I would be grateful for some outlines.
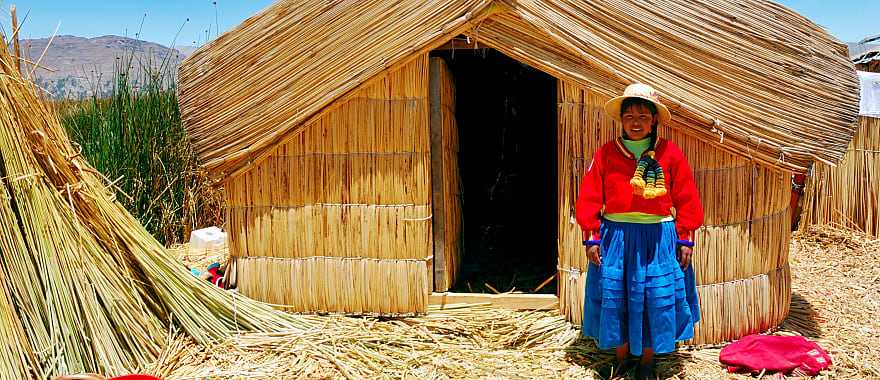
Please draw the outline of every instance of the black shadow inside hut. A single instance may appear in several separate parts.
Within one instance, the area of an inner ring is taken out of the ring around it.
[[[456,91],[456,115],[459,133],[459,164],[462,187],[462,257],[460,273],[452,291],[493,293],[487,284],[499,292],[514,291],[531,292],[557,271],[557,82],[554,77],[512,59],[492,49],[436,50],[432,55],[444,58],[452,73]],[[555,293],[556,283],[551,281],[538,293]]]

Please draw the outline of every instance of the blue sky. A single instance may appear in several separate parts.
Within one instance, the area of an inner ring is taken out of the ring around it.
[[[8,10],[12,4],[16,4],[19,21],[29,11],[28,18],[22,29],[22,38],[50,37],[60,22],[58,34],[91,37],[106,35],[121,35],[132,37],[140,30],[139,38],[169,46],[180,29],[176,45],[200,45],[204,43],[207,35],[213,38],[217,35],[218,25],[221,32],[229,29],[271,4],[271,0],[84,0],[0,0],[0,22],[5,30],[10,30]]]
[[[183,27],[177,40],[177,45],[201,45],[208,38],[216,37],[218,26],[221,32],[233,27],[251,15],[271,4],[273,0],[216,0],[216,6],[212,0],[45,0],[0,0],[0,23],[5,30],[9,29],[8,7],[12,4],[17,4],[20,20],[26,12],[31,11],[22,32],[22,38],[50,37],[60,21],[59,34],[67,34],[89,37],[111,34],[134,37],[144,19],[140,38],[170,46],[179,28]],[[835,36],[845,42],[855,42],[867,36],[880,34],[880,0],[780,0],[780,2],[825,27]]]

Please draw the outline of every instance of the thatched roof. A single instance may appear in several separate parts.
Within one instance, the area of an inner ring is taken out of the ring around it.
[[[876,60],[880,60],[880,35],[876,35],[874,36],[870,36],[855,44],[851,44],[849,53],[851,59],[854,64],[866,64]]]
[[[239,173],[266,155],[270,149],[329,105],[379,73],[462,34],[549,73],[580,83],[604,95],[616,95],[632,82],[648,83],[658,89],[673,111],[673,125],[728,150],[747,155],[764,163],[802,171],[815,159],[834,162],[841,157],[853,135],[858,109],[858,81],[844,45],[804,17],[770,1],[740,0],[735,2],[674,0],[660,2],[547,0],[345,1],[293,0],[278,2],[195,52],[179,68],[181,114],[203,164],[216,175]]]

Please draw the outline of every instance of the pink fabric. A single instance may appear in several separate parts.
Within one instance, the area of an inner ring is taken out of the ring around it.
[[[728,366],[729,372],[745,372],[758,373],[763,370],[788,374],[794,370],[799,368],[805,375],[814,376],[831,365],[831,359],[827,352],[817,344],[800,336],[782,336],[750,335],[726,346],[720,351],[720,362]]]

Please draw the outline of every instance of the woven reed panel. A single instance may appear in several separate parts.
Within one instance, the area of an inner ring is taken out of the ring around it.
[[[397,70],[383,73],[363,89],[342,99],[320,118],[296,132],[251,170],[229,180],[226,189],[230,253],[236,260],[237,284],[244,294],[260,300],[288,305],[292,310],[339,312],[425,311],[429,280],[409,281],[427,275],[432,254],[430,145],[427,55]],[[393,296],[359,284],[351,276],[364,271],[407,287]],[[392,260],[418,260],[418,266],[406,261],[377,263],[371,259]],[[308,273],[313,284],[302,282],[304,273]],[[313,293],[333,289],[332,293]]]
[[[790,215],[788,200],[790,195],[789,174],[759,166],[745,158],[727,153],[678,130],[662,127],[659,134],[673,141],[683,150],[691,165],[705,211],[704,227],[697,231],[695,253],[693,261],[701,296],[708,308],[704,308],[704,313],[728,306],[743,305],[756,296],[757,278],[773,273],[787,266],[790,235],[789,227]],[[577,325],[582,320],[584,280],[587,263],[580,229],[574,219],[574,205],[586,165],[600,145],[620,135],[621,127],[605,115],[602,106],[607,99],[570,82],[559,81],[559,163],[561,170],[559,181],[559,256],[561,312]],[[763,331],[781,321],[777,313],[770,312],[781,307],[787,312],[788,303],[783,306],[775,305],[752,311],[755,321],[743,319],[743,325],[732,325],[714,316],[705,318],[696,341],[702,343],[718,342],[741,336],[742,332]],[[725,284],[723,292],[716,289],[719,284]],[[731,285],[748,280],[749,285]],[[782,291],[789,286],[787,279]]]
[[[880,118],[862,116],[859,120],[859,126],[855,136],[842,160],[836,168],[817,162],[807,184],[803,203],[802,229],[810,225],[834,224],[862,231],[876,237],[880,237]]]
[[[253,278],[275,278],[273,281],[239,281],[239,291],[249,296],[281,307],[286,310],[296,312],[335,313],[362,315],[411,315],[427,309],[428,293],[420,290],[429,286],[427,262],[423,260],[396,260],[350,259],[327,257],[314,257],[291,259],[264,257],[236,258],[237,274]]]

